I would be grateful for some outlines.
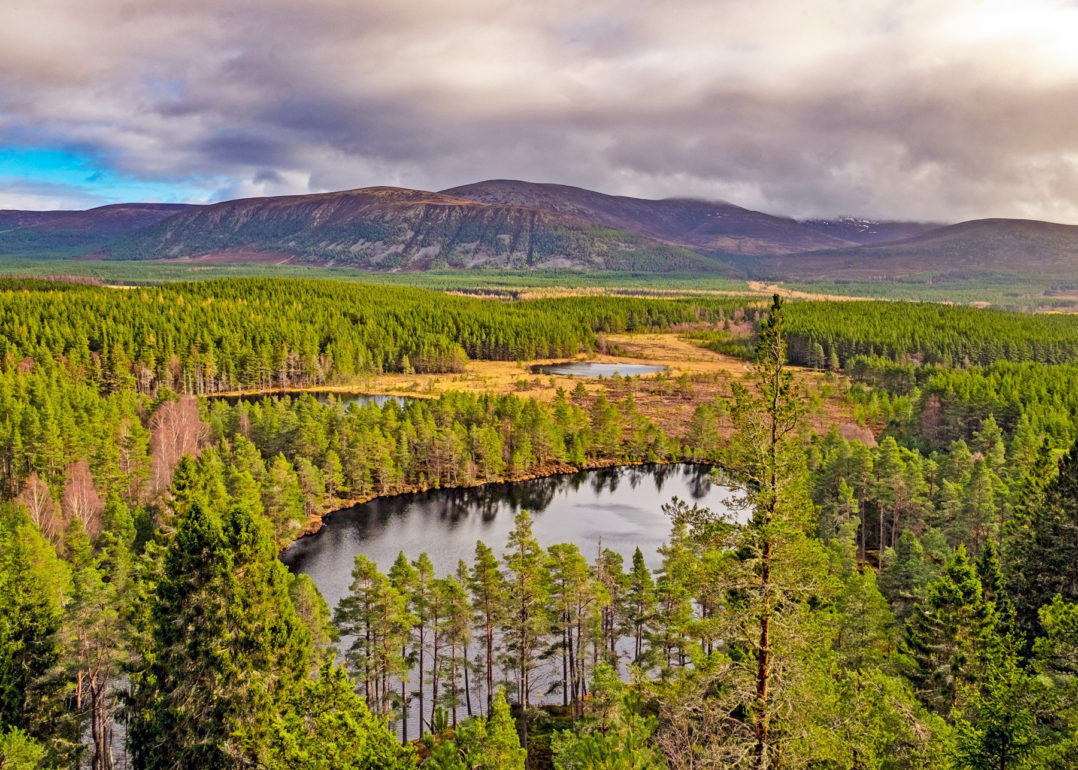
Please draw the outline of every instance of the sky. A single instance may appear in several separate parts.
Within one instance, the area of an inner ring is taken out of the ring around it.
[[[944,221],[1004,215],[1078,224],[1078,0],[699,0],[541,0],[5,0],[0,9],[0,208],[83,208],[123,201],[210,202],[240,197],[318,192],[387,184],[435,190],[495,177],[554,182],[638,197],[698,196],[798,218],[839,215]]]

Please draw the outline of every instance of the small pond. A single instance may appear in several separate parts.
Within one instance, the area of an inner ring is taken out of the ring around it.
[[[589,378],[611,377],[615,374],[625,377],[656,373],[665,370],[666,366],[653,365],[616,363],[574,362],[534,365],[531,370],[536,373]]]

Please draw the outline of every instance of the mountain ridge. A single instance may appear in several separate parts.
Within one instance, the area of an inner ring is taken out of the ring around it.
[[[438,266],[464,268],[483,266],[603,269],[732,271],[720,262],[674,244],[607,227],[594,221],[538,208],[485,203],[443,193],[392,187],[375,187],[321,194],[240,199],[187,210],[110,244],[106,256],[129,259],[221,256],[229,252],[282,254],[292,261],[355,266],[370,269],[427,269]]]
[[[884,280],[923,272],[952,270],[1013,272],[1033,270],[1054,275],[1078,274],[1078,226],[1024,219],[987,218],[946,225],[895,241],[835,250],[823,250],[801,254],[776,256],[757,266],[764,276],[780,276],[807,279],[841,276]]]
[[[841,246],[851,243],[821,233],[794,220],[751,210],[726,202],[687,198],[646,199],[609,195],[571,186],[498,179],[485,181],[447,189],[442,192],[467,199],[502,205],[519,205],[553,211],[596,221],[604,225],[711,254],[754,256]]]
[[[0,254],[33,257],[86,257],[112,259],[183,259],[220,262],[283,262],[345,266],[374,270],[423,270],[435,268],[556,268],[653,272],[716,272],[733,276],[774,279],[892,278],[933,271],[1038,271],[1065,275],[1078,270],[1078,226],[1019,219],[985,219],[949,224],[876,220],[851,216],[800,221],[743,208],[729,202],[683,197],[648,199],[611,195],[567,185],[495,179],[435,191],[379,186],[323,193],[244,198],[205,205],[139,203],[110,205],[82,211],[0,211]]]

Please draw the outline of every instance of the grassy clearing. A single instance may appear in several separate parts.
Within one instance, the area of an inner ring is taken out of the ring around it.
[[[501,394],[512,393],[551,402],[560,388],[571,394],[582,386],[587,404],[602,394],[613,400],[632,395],[639,410],[671,436],[684,437],[696,406],[730,398],[730,384],[746,376],[750,370],[745,360],[707,350],[677,333],[610,335],[607,340],[608,349],[617,349],[618,355],[598,353],[573,359],[605,363],[643,363],[666,366],[667,372],[628,378],[619,377],[596,379],[532,373],[531,366],[556,362],[554,358],[520,362],[472,360],[461,374],[395,374],[367,375],[349,384],[310,388],[322,392],[351,393],[372,393],[429,399],[447,391]],[[811,404],[810,425],[821,433],[837,425],[841,433],[873,442],[872,431],[857,425],[851,404],[845,398],[846,380],[804,369],[795,369]],[[724,434],[732,428],[728,425],[721,426]]]

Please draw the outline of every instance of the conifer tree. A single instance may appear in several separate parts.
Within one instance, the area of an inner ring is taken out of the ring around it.
[[[915,607],[904,628],[901,649],[908,658],[906,672],[921,700],[939,714],[950,715],[955,708],[959,708],[968,687],[978,682],[983,673],[984,656],[989,638],[995,633],[995,615],[991,605],[983,600],[981,581],[961,544],[948,562],[942,575],[929,586],[926,602]]]
[[[407,599],[396,590],[389,579],[377,569],[376,565],[362,553],[355,557],[350,593],[339,602],[335,612],[335,623],[340,633],[351,641],[345,652],[345,660],[348,667],[362,684],[366,701],[378,717],[387,716],[391,699],[390,679],[401,671],[405,664],[400,655],[412,628],[413,619],[407,610]]]
[[[76,724],[68,717],[63,702],[65,681],[49,674],[62,663],[63,648],[62,644],[63,602],[70,589],[70,569],[57,556],[52,546],[21,511],[7,504],[0,504],[0,611],[0,732],[10,728],[23,731],[46,748],[52,762],[67,762],[73,756],[77,739]],[[21,737],[9,737],[12,742],[25,743]]]
[[[268,744],[262,751],[258,767],[298,770],[337,770],[342,767],[357,770],[407,770],[416,766],[415,750],[410,744],[400,745],[382,721],[372,715],[342,668],[326,663],[315,679],[305,681],[293,692],[289,701],[274,718]]]
[[[693,766],[692,755],[706,755],[713,766],[742,763],[761,770],[794,761],[800,751],[824,754],[835,746],[833,733],[814,712],[824,708],[830,683],[823,658],[813,652],[827,647],[828,629],[812,607],[834,593],[834,582],[828,573],[828,560],[821,544],[807,534],[816,529],[808,496],[804,455],[799,435],[805,410],[791,372],[786,369],[783,303],[777,295],[761,331],[751,382],[754,390],[735,382],[732,418],[736,430],[726,457],[730,479],[743,490],[739,508],[750,512],[745,525],[698,507],[675,507],[674,527],[685,527],[702,548],[722,554],[720,578],[729,595],[721,637],[727,640],[722,654],[709,656],[680,675],[662,704],[660,729],[656,736],[673,766]]]
[[[411,672],[415,665],[416,657],[410,645],[412,632],[402,637],[397,675],[399,686],[396,705],[400,712],[402,743],[408,743],[408,727],[409,713],[408,708],[413,695],[409,690]],[[400,551],[388,574],[390,583],[404,600],[406,608],[411,612],[414,605],[414,596],[418,581],[418,572],[409,562],[403,551]],[[409,618],[410,631],[414,629],[419,619],[412,613]]]
[[[296,615],[288,595],[289,574],[277,559],[275,545],[266,525],[238,508],[220,518],[197,495],[179,521],[176,532],[165,553],[162,573],[151,598],[149,638],[143,666],[133,673],[133,702],[137,707],[128,731],[136,768],[209,768],[241,766],[258,756],[267,742],[271,721],[284,707],[309,668],[310,634]]]
[[[1028,488],[1016,514],[1016,522],[1008,538],[1007,572],[1020,619],[1028,631],[1035,631],[1039,625],[1038,611],[1058,594],[1067,602],[1078,602],[1078,441],[1059,462],[1057,470],[1051,468],[1052,463],[1050,451],[1042,451],[1038,465],[1032,472]],[[1046,484],[1044,478],[1052,478]],[[1054,477],[1048,475],[1055,470]]]
[[[878,581],[879,588],[891,603],[896,619],[903,622],[909,615],[915,606],[924,600],[927,585],[935,578],[937,571],[931,564],[926,561],[922,544],[912,532],[905,530],[900,537],[896,547],[885,552]]]
[[[468,720],[455,730],[452,739],[438,743],[433,743],[430,756],[421,766],[430,770],[525,770],[527,754],[520,744],[503,690],[499,689],[492,700],[490,717],[476,717]]]
[[[123,666],[129,663],[128,631],[122,612],[123,605],[132,598],[127,590],[127,557],[122,544],[98,558],[92,553],[89,539],[76,519],[67,532],[67,548],[72,569],[72,593],[67,607],[63,633],[66,675],[74,684],[74,707],[80,718],[89,723],[91,770],[112,770],[114,763],[112,751],[114,711],[119,704],[116,689]]]
[[[537,659],[548,625],[549,580],[545,567],[545,555],[532,533],[532,520],[526,511],[522,511],[514,518],[514,529],[510,532],[504,556],[507,573],[507,606],[504,633],[505,642],[515,671],[517,696],[523,713],[520,724],[521,742],[526,748],[528,731],[528,710],[532,685],[531,674],[537,663]]]
[[[634,641],[634,662],[639,662],[646,651],[644,645],[649,625],[653,619],[655,611],[655,587],[653,577],[645,562],[641,551],[638,546],[634,551],[632,559],[632,568],[629,574],[627,596],[627,619]]]
[[[476,545],[475,556],[469,577],[469,582],[472,604],[477,623],[481,627],[483,638],[486,703],[486,714],[490,713],[494,695],[495,631],[502,622],[507,610],[506,597],[507,585],[494,552],[480,540]]]
[[[798,436],[806,411],[791,372],[785,368],[786,356],[785,324],[782,299],[776,294],[766,321],[761,326],[752,377],[756,394],[737,384],[733,415],[736,430],[729,455],[733,478],[743,484],[752,513],[749,523],[736,531],[740,559],[735,563],[734,585],[746,592],[745,614],[754,628],[746,651],[756,667],[751,679],[752,697],[745,703],[752,728],[752,765],[760,770],[771,767],[778,757],[772,729],[776,708],[786,696],[774,674],[794,664],[795,649],[784,650],[775,641],[793,642],[789,629],[802,623],[803,601],[822,589],[823,555],[818,546],[804,535],[810,509],[806,499],[804,463]],[[775,655],[789,654],[791,660],[776,660]]]
[[[289,595],[298,616],[310,633],[312,650],[311,659],[312,673],[318,670],[326,663],[335,659],[338,634],[333,624],[331,611],[312,579],[307,574],[296,574],[289,585]]]
[[[425,677],[427,656],[427,641],[430,636],[432,609],[434,600],[435,580],[433,565],[426,552],[422,552],[413,564],[416,571],[410,609],[414,618],[413,632],[415,644],[415,656],[418,663],[418,677],[419,685],[418,692],[420,723],[420,738],[423,734],[425,722]]]

